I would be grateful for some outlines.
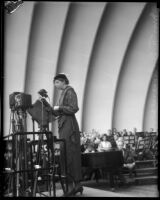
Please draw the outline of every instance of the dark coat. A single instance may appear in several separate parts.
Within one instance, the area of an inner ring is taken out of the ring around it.
[[[81,174],[81,158],[80,139],[80,135],[79,128],[75,115],[75,113],[79,110],[78,105],[77,96],[73,88],[69,86],[66,87],[66,88],[61,94],[58,104],[60,107],[60,109],[58,113],[59,118],[58,120],[59,138],[61,139],[65,139],[66,143],[66,147],[67,165],[67,169],[69,176],[70,176],[76,181],[82,180],[81,179],[82,175]],[[64,148],[62,144],[61,146],[61,150],[62,174],[64,171],[64,158],[63,154],[64,152]]]
[[[124,163],[127,164],[127,163],[131,163],[135,162],[134,156],[133,152],[127,149],[123,148],[122,150],[124,159]]]

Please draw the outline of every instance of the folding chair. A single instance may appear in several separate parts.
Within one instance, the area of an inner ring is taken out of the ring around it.
[[[152,145],[157,136],[157,133],[156,132],[152,132],[150,133],[151,137],[150,135],[151,139],[151,143]]]
[[[129,144],[129,136],[123,136],[124,144]]]
[[[135,136],[131,135],[130,137],[129,135],[129,142],[130,146],[133,145],[135,145]]]
[[[145,145],[145,140],[144,139],[137,142],[139,143],[137,144],[135,152],[136,152],[137,156],[137,157],[138,160],[142,160],[143,158],[143,152]]]
[[[149,138],[145,138],[144,141],[144,148],[146,149],[150,149],[151,145],[151,139]]]

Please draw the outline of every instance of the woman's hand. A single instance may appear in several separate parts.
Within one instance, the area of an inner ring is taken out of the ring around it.
[[[59,106],[54,106],[53,109],[55,111],[59,110]]]

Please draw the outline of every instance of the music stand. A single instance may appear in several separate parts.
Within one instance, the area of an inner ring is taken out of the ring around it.
[[[41,101],[42,100],[37,100],[28,110],[27,108],[27,112],[32,116],[32,120],[35,120],[38,124],[40,128],[40,129],[44,129],[49,127],[49,122],[52,122],[53,119],[51,118],[53,117],[52,112],[52,108],[49,103],[45,100]]]

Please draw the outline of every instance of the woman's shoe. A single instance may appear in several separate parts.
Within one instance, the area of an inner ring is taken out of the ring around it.
[[[75,188],[74,188],[70,191],[65,193],[62,197],[68,197],[76,195],[75,194]]]
[[[115,188],[113,186],[111,189],[112,192],[115,192]]]
[[[83,187],[81,186],[80,186],[76,188],[75,187],[74,195],[76,195],[79,191],[82,196],[83,191]]]

